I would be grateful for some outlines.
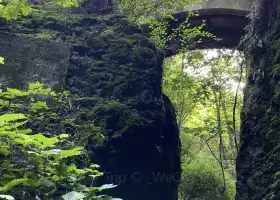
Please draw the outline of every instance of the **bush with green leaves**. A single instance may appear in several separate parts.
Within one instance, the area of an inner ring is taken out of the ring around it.
[[[103,190],[116,187],[110,184],[104,185],[99,187],[95,186],[95,179],[104,174],[97,170],[98,165],[93,164],[86,168],[80,169],[74,164],[73,157],[83,154],[83,147],[74,147],[66,149],[64,144],[70,135],[64,134],[53,136],[49,136],[42,133],[34,133],[28,126],[31,119],[35,120],[32,113],[39,113],[49,109],[47,103],[41,99],[50,99],[63,96],[62,94],[57,94],[39,83],[31,83],[28,90],[24,91],[9,88],[5,91],[0,91],[0,198],[9,199],[42,199],[47,200],[56,199],[69,200],[110,199],[110,197],[97,195]]]
[[[182,142],[182,176],[181,181],[179,187],[179,200],[220,200],[234,200],[235,192],[235,178],[225,169],[225,181],[223,178],[222,171],[220,165],[217,161],[208,150],[205,150],[202,146],[201,140],[199,136],[195,136],[191,134],[186,133],[183,131],[181,136]]]
[[[157,45],[157,46],[164,49],[167,43],[173,40],[178,42],[181,47],[180,51],[186,51],[187,47],[201,42],[200,39],[202,37],[208,37],[218,39],[212,34],[203,30],[206,24],[205,20],[201,25],[193,26],[190,22],[190,18],[195,15],[190,9],[197,6],[207,0],[152,0],[116,0],[116,6],[119,11],[124,13],[128,15],[129,19],[138,23],[148,25],[150,32],[150,36]],[[176,23],[177,19],[174,18],[174,13],[180,12],[182,11],[187,11],[188,13],[184,21],[179,27],[172,30],[172,33],[170,33],[170,23]]]
[[[214,200],[212,199],[219,200],[233,200],[235,193],[235,182],[233,178],[226,172],[226,188],[224,186],[221,169],[217,163],[211,159],[211,155],[209,155],[202,153],[194,158],[195,159],[188,163],[184,163],[182,166],[183,171],[182,176],[181,182],[179,188],[179,194],[180,200]]]
[[[7,20],[14,20],[20,17],[21,16],[26,16],[30,13],[32,9],[31,7],[32,3],[31,2],[33,1],[23,0],[0,0],[0,18],[3,18]],[[39,2],[42,5],[52,6],[71,7],[76,7],[79,5],[80,1],[76,0],[43,0]]]

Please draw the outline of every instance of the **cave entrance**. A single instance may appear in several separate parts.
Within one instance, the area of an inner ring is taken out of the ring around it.
[[[243,89],[245,85],[245,59],[243,53],[237,50],[223,49],[210,49],[206,50],[198,50],[188,51],[165,59],[164,66],[163,90],[173,103],[176,111],[177,121],[181,132],[182,152],[181,156],[182,160],[182,178],[179,190],[179,200],[198,199],[214,199],[229,200],[234,199],[236,174],[235,167],[236,157],[238,153],[239,146],[240,126],[240,115],[242,107],[243,97]]]

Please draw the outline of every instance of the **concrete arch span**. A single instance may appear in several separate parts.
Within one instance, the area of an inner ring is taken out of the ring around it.
[[[206,21],[206,25],[203,30],[211,33],[221,39],[219,41],[212,38],[200,37],[202,43],[188,45],[186,48],[191,49],[203,49],[226,48],[233,49],[237,48],[241,38],[245,33],[245,27],[249,22],[248,15],[250,11],[248,10],[242,10],[227,8],[204,8],[193,11],[199,15],[197,16],[190,16],[190,22],[191,26],[196,26],[202,24],[203,19]],[[183,12],[174,13],[174,17],[176,20],[169,21],[169,25],[168,34],[172,34],[172,29],[179,27],[185,20],[189,14],[187,11],[181,11]],[[166,57],[174,55],[178,53],[178,49],[181,47],[179,43],[179,38],[177,38],[168,42],[165,52]]]

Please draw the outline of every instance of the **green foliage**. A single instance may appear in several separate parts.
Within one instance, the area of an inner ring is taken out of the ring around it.
[[[0,115],[0,187],[0,191],[3,198],[13,198],[11,196],[17,198],[26,198],[30,196],[34,197],[37,196],[42,199],[48,199],[57,198],[78,200],[79,199],[94,199],[100,191],[114,187],[113,185],[104,185],[98,188],[94,184],[94,180],[104,174],[97,170],[98,165],[93,164],[89,167],[79,169],[70,158],[82,155],[83,147],[74,147],[66,150],[64,144],[70,135],[62,134],[55,136],[51,136],[40,133],[34,133],[27,127],[35,113],[43,111],[41,110],[49,109],[47,103],[41,99],[49,99],[62,96],[60,94],[56,94],[38,82],[29,84],[29,89],[25,91],[9,88],[5,91],[0,91],[0,110],[3,114]],[[25,100],[30,98],[30,102]],[[22,111],[22,113],[16,112],[17,111]],[[5,194],[10,196],[3,196]]]
[[[14,197],[13,197],[9,195],[0,195],[0,198],[8,200],[14,200]]]
[[[15,20],[19,18],[21,16],[27,16],[32,10],[31,6],[28,1],[29,0],[0,0],[0,18],[3,18],[7,20]],[[50,1],[46,0],[41,2],[43,5],[56,6],[67,7],[71,7],[75,6],[75,7],[79,6],[79,1],[75,0],[52,0]]]
[[[150,18],[167,16],[171,16],[171,13],[180,11],[185,10],[189,10],[190,6],[194,6],[199,4],[202,0],[180,0],[176,1],[172,0],[157,0],[153,1],[147,0],[117,0],[117,6],[120,11],[126,13],[130,18],[131,19],[135,21],[141,20],[144,18]]]
[[[235,192],[235,182],[228,173],[226,177],[227,184],[227,188],[224,192],[223,180],[222,176],[221,171],[217,162],[213,159],[211,159],[211,155],[204,153],[200,153],[195,156],[195,158],[188,163],[183,163],[182,168],[183,172],[181,182],[179,188],[179,200],[192,200],[196,199],[211,200],[215,199],[220,200],[233,200]]]
[[[27,0],[0,0],[0,17],[5,19],[8,20],[17,19],[20,15],[26,16],[28,15],[30,11],[30,7],[27,2]]]
[[[0,64],[4,64],[4,58],[0,56]]]
[[[203,0],[159,0],[152,1],[148,0],[117,0],[117,7],[120,11],[125,13],[129,16],[130,20],[134,21],[139,23],[148,25],[151,31],[150,36],[154,41],[158,47],[164,48],[167,42],[179,38],[179,43],[182,48],[181,51],[185,51],[186,47],[200,42],[199,36],[217,38],[213,35],[209,33],[202,30],[205,25],[205,21],[200,25],[195,26],[191,25],[189,18],[195,14],[189,9],[193,6],[198,6]],[[174,29],[170,35],[170,29],[168,35],[169,22],[176,22],[176,19],[174,19],[173,13],[179,12],[181,11],[187,11],[189,16],[186,16],[185,20],[179,27]]]
[[[243,66],[243,58],[236,52],[227,50],[223,51],[212,51],[197,51],[185,52],[166,60],[164,67],[163,90],[166,95],[170,98],[174,105],[179,126],[181,130],[182,154],[181,153],[183,171],[181,184],[179,190],[181,199],[225,199],[230,200],[234,198],[235,186],[235,161],[239,139],[240,119],[239,119],[242,103],[242,95],[240,89],[243,85],[244,77],[240,70]],[[234,111],[236,117],[233,121],[233,115]],[[237,87],[239,81],[241,86]],[[233,107],[236,102],[236,108]],[[236,94],[238,98],[235,100]],[[235,143],[236,138],[237,144]]]
[[[199,102],[205,102],[205,101],[209,95],[207,90],[203,89],[204,81],[194,77],[190,74],[184,71],[184,64],[182,64],[182,58],[184,61],[185,57],[181,54],[173,58],[167,59],[165,62],[164,74],[163,83],[163,91],[172,101],[174,105],[179,126],[181,126],[185,124],[189,118],[192,112],[197,106]]]

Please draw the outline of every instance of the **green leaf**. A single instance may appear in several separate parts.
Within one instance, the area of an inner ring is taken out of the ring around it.
[[[70,192],[62,196],[63,199],[66,200],[80,200],[84,198],[85,196],[85,194],[84,193],[72,191],[73,192]]]
[[[99,187],[100,192],[101,191],[107,189],[111,189],[117,187],[117,185],[109,184],[105,184]]]
[[[61,175],[66,177],[68,174],[67,167],[68,167],[65,162],[64,160],[61,160],[58,166],[56,166],[56,169],[60,176]]]
[[[43,179],[45,180],[42,180],[41,187],[42,185],[42,191],[43,189],[44,193],[48,193],[54,191],[55,191],[56,187],[56,184],[53,182],[47,179]]]
[[[38,111],[42,109],[49,109],[46,103],[47,102],[42,101],[38,101],[34,103],[31,103],[31,107],[30,110],[34,112]]]
[[[74,173],[80,175],[84,174],[85,172],[85,170],[78,169],[75,164],[70,165],[67,169],[67,172],[70,173]]]
[[[7,88],[7,92],[4,94],[6,94],[5,97],[10,96],[8,97],[14,98],[15,97],[26,96],[27,94],[27,93],[17,89],[11,88]]]
[[[22,130],[16,130],[14,131],[18,134],[21,134],[26,135],[32,133],[32,130],[30,129],[24,129]],[[26,124],[26,121],[25,122]]]
[[[88,175],[94,179],[96,179],[96,178],[104,175],[104,173],[100,172],[94,175]]]
[[[59,141],[56,137],[48,138],[41,134],[38,134],[30,136],[30,138],[37,142],[32,143],[37,145],[41,144],[42,146],[42,148],[51,147],[53,147],[56,143],[60,142]]]
[[[15,186],[27,183],[29,180],[28,178],[23,178],[21,179],[15,179],[11,181],[3,187],[0,187],[0,191],[4,192],[9,190],[15,187]]]
[[[0,56],[0,64],[4,64],[4,58]]]
[[[107,189],[111,189],[117,187],[117,185],[109,184],[105,184],[99,187],[89,187],[89,190],[92,191],[101,191]]]
[[[12,151],[11,153],[10,148],[8,144],[6,143],[7,144],[3,143],[5,144],[1,143],[0,146],[0,154],[7,156],[12,154]]]
[[[83,150],[83,147],[76,147],[76,148],[69,150],[62,150],[61,149],[60,154],[65,157],[69,157],[79,155],[81,154],[81,150]]]
[[[43,84],[42,84],[38,82],[33,82],[35,83],[29,83],[29,90],[33,90],[38,89],[43,87]]]
[[[13,197],[9,195],[1,195],[0,193],[0,199],[13,200],[15,200],[14,197]]]
[[[67,134],[60,134],[59,137],[61,139],[65,138],[69,138],[69,135]]]
[[[32,151],[25,151],[29,154],[35,154],[33,155],[39,156],[40,154],[36,152]]]
[[[101,167],[97,164],[93,164],[89,167],[94,168],[99,168]]]
[[[16,132],[10,131],[3,131],[1,130],[0,132],[0,136],[8,136],[12,138],[13,138],[17,136]]]
[[[30,11],[30,7],[26,6],[25,6],[21,8],[21,12],[23,16],[27,16],[28,15]]]
[[[36,83],[29,83],[29,90],[30,94],[38,94],[45,95],[49,95],[51,91],[51,88],[45,88],[42,86],[44,85],[38,82],[34,82]]]
[[[44,154],[49,155],[59,155],[61,151],[61,149],[51,149],[53,150],[43,151]]]
[[[73,189],[76,191],[86,191],[87,190],[87,186],[85,185],[83,185],[79,183],[77,185],[76,183]],[[75,179],[74,176],[73,178]],[[75,181],[74,180],[74,182],[75,182]]]
[[[12,114],[5,114],[0,116],[0,126],[3,126],[3,124],[9,122],[18,120],[22,119],[26,119],[25,115],[21,114],[18,114],[14,113]]]

